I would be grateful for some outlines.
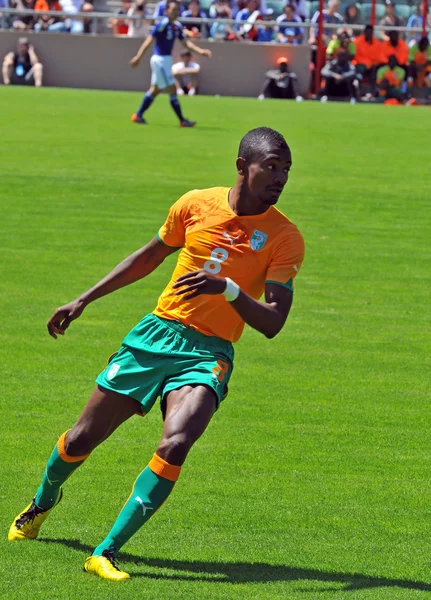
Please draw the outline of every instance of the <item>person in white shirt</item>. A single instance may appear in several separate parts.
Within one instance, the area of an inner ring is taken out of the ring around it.
[[[145,17],[145,0],[141,2],[135,2],[132,7],[131,7],[126,15],[130,17],[134,16],[139,18],[134,19],[130,19],[129,24],[128,32],[127,33],[128,37],[137,37],[146,38],[149,33],[149,24]]]
[[[183,60],[172,65],[172,73],[174,76],[178,95],[182,95],[187,94],[191,96],[195,95],[198,87],[198,78],[200,70],[200,65],[192,60],[192,53],[188,50],[181,51],[181,57]]]

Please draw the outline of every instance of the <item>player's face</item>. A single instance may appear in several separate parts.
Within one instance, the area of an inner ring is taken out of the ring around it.
[[[177,19],[179,15],[179,9],[177,4],[172,2],[168,6],[166,10],[166,13],[169,18],[169,19],[173,20],[173,21]]]
[[[24,56],[28,51],[28,44],[18,44],[17,49],[17,51],[20,56]]]
[[[265,152],[262,156],[249,165],[247,169],[247,182],[250,194],[262,203],[269,206],[276,204],[288,179],[289,172],[292,165],[292,158],[289,150],[276,150]]]

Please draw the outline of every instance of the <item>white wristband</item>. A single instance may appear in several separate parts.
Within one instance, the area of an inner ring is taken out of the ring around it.
[[[231,302],[237,299],[241,291],[239,286],[233,281],[228,277],[226,277],[226,287],[223,293],[224,297],[228,300],[227,301]]]

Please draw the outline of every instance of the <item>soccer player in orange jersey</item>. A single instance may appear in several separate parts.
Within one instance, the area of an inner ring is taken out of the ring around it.
[[[130,495],[108,535],[85,561],[85,570],[108,580],[124,580],[130,577],[115,564],[118,551],[164,502],[174,486],[190,448],[203,433],[227,392],[227,385],[232,372],[234,355],[232,343],[238,340],[246,323],[271,339],[282,329],[290,310],[293,297],[293,281],[300,268],[304,253],[303,238],[294,224],[274,207],[288,179],[292,163],[291,151],[281,134],[262,126],[249,132],[241,140],[236,166],[238,174],[235,188],[219,187],[188,192],[171,207],[166,222],[150,242],[121,263],[95,286],[70,303],[57,309],[48,322],[48,331],[54,339],[64,334],[71,322],[79,317],[90,302],[145,277],[158,267],[167,256],[179,250],[176,268],[153,313],[146,316],[125,338],[120,348],[97,379],[97,386],[75,425],[60,437],[48,461],[41,484],[29,506],[13,520],[9,533],[9,540],[35,539],[43,521],[62,497],[62,484],[115,429],[134,414],[147,414],[159,396],[164,423],[161,440],[148,465],[137,478]]]

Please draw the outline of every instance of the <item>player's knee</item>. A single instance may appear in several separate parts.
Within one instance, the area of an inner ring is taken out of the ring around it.
[[[35,73],[42,73],[43,71],[43,67],[42,63],[38,62],[36,63],[35,63],[33,68]]]
[[[97,445],[97,444],[87,430],[79,427],[75,427],[67,433],[65,444],[65,451],[70,456],[82,456],[90,453]]]
[[[190,449],[194,441],[190,435],[184,431],[180,433],[177,433],[165,438],[163,438],[157,450],[157,455],[159,456],[171,464],[179,465],[183,464]]]

